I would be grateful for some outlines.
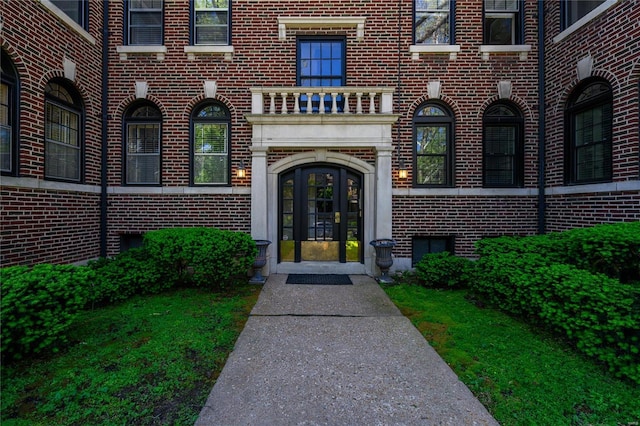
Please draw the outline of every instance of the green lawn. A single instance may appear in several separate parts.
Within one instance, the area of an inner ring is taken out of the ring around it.
[[[192,425],[199,413],[258,296],[260,287],[240,286],[230,295],[216,295],[209,290],[183,289],[152,296],[136,297],[124,303],[83,313],[71,331],[72,342],[58,354],[47,359],[30,360],[2,367],[2,425],[161,425]]]
[[[385,291],[494,416],[502,425],[640,425],[640,387],[613,377],[600,366],[578,354],[564,341],[493,309],[479,307],[467,300],[465,291],[434,290],[410,285],[385,286]]]

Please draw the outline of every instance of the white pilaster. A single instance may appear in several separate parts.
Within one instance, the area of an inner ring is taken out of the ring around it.
[[[392,154],[393,148],[391,146],[383,148],[378,147],[376,161],[377,165],[376,170],[376,197],[375,201],[376,205],[375,212],[375,232],[374,239],[392,238]]]
[[[251,234],[254,239],[268,239],[268,222],[266,213],[268,210],[267,165],[267,149],[259,147],[252,147],[251,192]]]

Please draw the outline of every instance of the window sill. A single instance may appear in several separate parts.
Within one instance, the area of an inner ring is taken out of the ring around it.
[[[460,45],[447,45],[427,44],[422,45],[411,45],[409,50],[412,55],[412,60],[418,60],[421,54],[449,54],[449,59],[453,60],[457,59],[457,55],[460,51]]]
[[[332,28],[330,29],[351,27],[356,29],[356,39],[359,41],[363,41],[364,35],[365,17],[278,17],[278,31],[280,40],[286,40],[287,28],[316,28]]]
[[[486,61],[490,59],[490,55],[503,54],[516,54],[519,56],[519,60],[526,60],[531,49],[531,45],[481,45],[479,50],[482,55],[482,59]]]
[[[156,59],[159,61],[163,61],[167,50],[165,46],[161,45],[141,46],[135,45],[137,46],[117,46],[116,49],[120,56],[120,60],[127,60],[129,55],[156,55]]]
[[[557,43],[563,40],[587,24],[596,17],[598,16],[614,5],[619,1],[617,0],[607,0],[577,21],[553,38],[553,43]]]
[[[192,45],[184,47],[184,52],[187,53],[188,59],[190,61],[195,59],[196,55],[223,55],[225,60],[231,61],[233,57],[234,50],[233,46],[229,45]]]

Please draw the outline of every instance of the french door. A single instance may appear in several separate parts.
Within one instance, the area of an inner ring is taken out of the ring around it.
[[[348,262],[362,262],[363,249],[362,238],[362,176],[345,168],[326,165],[316,165],[297,168],[281,175],[279,189],[279,262],[323,261]]]

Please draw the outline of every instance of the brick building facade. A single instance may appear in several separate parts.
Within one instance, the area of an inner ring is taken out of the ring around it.
[[[640,7],[633,1],[598,0],[581,2],[520,0],[397,1],[386,9],[370,1],[261,1],[149,0],[69,2],[37,0],[22,3],[2,2],[3,93],[9,139],[3,136],[2,217],[2,263],[77,262],[135,245],[146,231],[165,227],[206,226],[243,231],[270,242],[268,272],[316,271],[375,274],[374,253],[369,240],[395,238],[394,267],[407,270],[425,252],[447,249],[464,256],[473,256],[473,243],[483,236],[526,235],[606,222],[640,220],[639,102],[640,80]]]

